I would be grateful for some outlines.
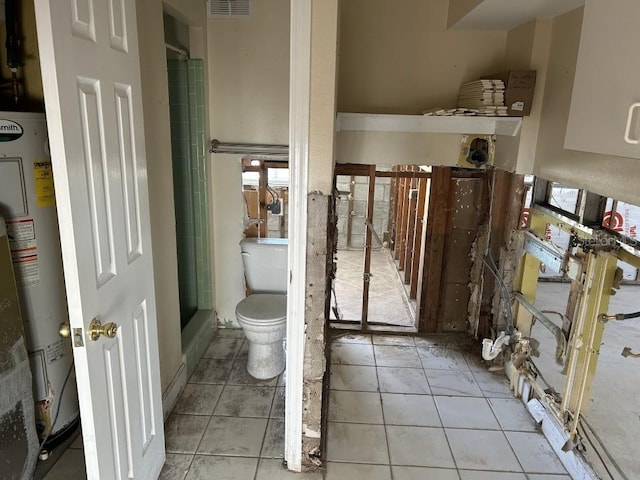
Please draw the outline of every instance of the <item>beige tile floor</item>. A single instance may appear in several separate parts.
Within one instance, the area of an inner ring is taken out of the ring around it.
[[[166,480],[234,479],[239,480],[296,479],[357,480],[566,480],[570,478],[520,401],[512,397],[504,376],[487,372],[475,355],[439,341],[407,336],[341,334],[333,340],[331,355],[328,430],[325,473],[294,474],[284,470],[282,464],[284,433],[284,376],[264,382],[254,380],[245,371],[247,346],[239,330],[222,330],[214,340],[190,380],[165,426],[167,461],[160,477]],[[81,444],[78,440],[62,457],[45,478],[49,480],[84,478]]]

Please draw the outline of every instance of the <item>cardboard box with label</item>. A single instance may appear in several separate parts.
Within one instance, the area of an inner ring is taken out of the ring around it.
[[[505,84],[505,97],[504,101],[507,108],[507,114],[510,116],[527,116],[530,114],[532,103],[536,77],[536,71],[532,70],[516,70],[488,76],[489,79],[501,79]]]

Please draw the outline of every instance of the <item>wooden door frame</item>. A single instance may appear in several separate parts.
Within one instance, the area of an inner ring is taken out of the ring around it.
[[[334,182],[338,175],[367,177],[369,181],[368,185],[367,212],[366,216],[367,222],[364,247],[365,253],[363,272],[362,310],[360,324],[360,330],[364,332],[370,331],[368,319],[368,304],[369,282],[366,276],[370,275],[372,230],[369,225],[373,223],[376,178],[391,178],[397,180],[410,181],[414,179],[420,181],[424,180],[426,193],[426,180],[431,179],[431,173],[415,170],[377,171],[375,164],[357,164],[341,163],[334,166]],[[402,237],[406,244],[408,238],[405,231]],[[414,257],[409,264],[413,267],[416,262]],[[412,276],[418,277],[418,270],[416,269]],[[401,256],[406,264],[405,251]],[[342,322],[352,324],[357,322],[347,321]],[[417,212],[413,222],[418,220]],[[415,241],[411,241],[411,246],[415,246]],[[334,322],[341,323],[339,318]],[[396,186],[401,185],[397,181]],[[397,199],[395,203],[400,203]],[[396,243],[396,248],[400,244]],[[418,322],[416,317],[416,327]]]

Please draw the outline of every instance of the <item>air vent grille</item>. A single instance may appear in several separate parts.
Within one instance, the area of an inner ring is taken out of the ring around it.
[[[213,17],[227,17],[250,16],[252,12],[252,0],[208,0],[208,16]]]

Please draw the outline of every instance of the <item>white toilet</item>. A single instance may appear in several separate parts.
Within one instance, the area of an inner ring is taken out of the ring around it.
[[[270,379],[282,373],[285,367],[284,339],[286,332],[286,322],[287,262],[288,240],[277,238],[245,238],[240,243],[245,275],[251,294],[236,305],[236,317],[249,343],[247,370],[250,375],[258,379]]]

